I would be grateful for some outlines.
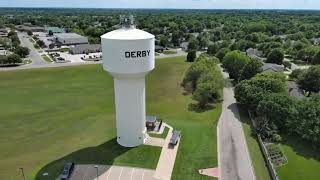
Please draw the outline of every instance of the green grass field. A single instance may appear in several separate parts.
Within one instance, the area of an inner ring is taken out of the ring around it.
[[[157,162],[160,149],[156,147],[142,146],[130,149],[122,148],[115,143],[114,139],[116,135],[115,126],[113,83],[112,79],[107,73],[103,71],[101,65],[86,65],[84,66],[4,72],[0,72],[0,110],[0,179],[21,179],[19,167],[24,167],[27,179],[33,179],[37,175],[47,170],[53,173],[58,172],[62,167],[64,162],[71,159],[82,163],[99,163],[125,165],[154,168]],[[156,60],[156,69],[147,77],[147,113],[157,115],[165,121],[182,132],[182,138],[177,157],[172,179],[211,179],[197,174],[198,169],[217,166],[216,131],[217,120],[221,112],[221,103],[215,109],[201,113],[189,111],[188,106],[192,101],[190,96],[183,96],[180,85],[184,72],[191,65],[185,62],[185,57]]]
[[[320,178],[320,155],[319,151],[312,149],[311,145],[305,142],[297,137],[290,137],[284,136],[285,142],[281,144],[281,148],[288,160],[288,164],[277,168],[277,172],[280,180],[288,180],[286,179],[295,180],[316,180]]]
[[[177,54],[177,51],[173,50],[164,50],[163,53],[164,54],[168,55],[173,54]]]
[[[164,127],[166,128],[164,129],[162,134],[159,134],[149,133],[147,134],[151,137],[160,138],[164,138],[162,139],[166,138],[168,133],[169,129],[168,127]]]
[[[251,127],[251,123],[248,112],[243,108],[241,106],[237,106],[239,107],[239,112],[241,117],[242,125],[246,139],[252,162],[254,167],[255,173],[257,180],[270,180],[270,176],[261,151],[257,140],[255,136],[253,136]]]

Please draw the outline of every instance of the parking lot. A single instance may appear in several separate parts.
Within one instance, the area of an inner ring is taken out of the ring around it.
[[[117,166],[99,165],[98,168],[98,179],[101,180],[155,180],[153,177],[155,173],[155,170],[149,169],[138,168],[128,167]],[[70,179],[73,180],[92,180],[96,179],[97,175],[97,171],[95,167],[94,166],[96,165],[76,165],[74,170]]]
[[[78,62],[85,62],[95,59],[101,59],[102,53],[91,53],[87,55],[85,54],[78,54],[74,55],[67,53],[61,52],[57,52],[61,55],[59,56],[73,63]]]

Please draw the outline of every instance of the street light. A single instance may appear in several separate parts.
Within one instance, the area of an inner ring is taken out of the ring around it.
[[[44,176],[48,176],[48,180],[49,180],[49,173],[45,173],[41,174]]]
[[[98,165],[95,165],[94,168],[96,168],[96,180],[98,180]]]
[[[26,180],[25,177],[24,173],[24,169],[22,168],[18,168],[20,169],[24,180]]]

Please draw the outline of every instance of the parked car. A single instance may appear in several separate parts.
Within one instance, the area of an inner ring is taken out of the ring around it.
[[[174,131],[172,136],[170,140],[170,144],[172,145],[176,145],[177,144],[181,137],[181,132],[179,131]]]
[[[74,168],[74,163],[72,162],[68,162],[64,167],[63,171],[60,177],[60,180],[69,180],[69,178],[70,178]]]

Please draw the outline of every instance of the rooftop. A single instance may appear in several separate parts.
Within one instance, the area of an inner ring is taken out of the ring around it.
[[[157,118],[156,116],[146,116],[146,122],[156,122]]]
[[[85,37],[75,33],[61,33],[59,34],[54,35],[58,38],[68,39],[69,38],[81,38]]]
[[[284,71],[284,67],[285,66],[276,64],[270,63],[264,63],[263,67],[262,65],[263,72],[282,72]]]

